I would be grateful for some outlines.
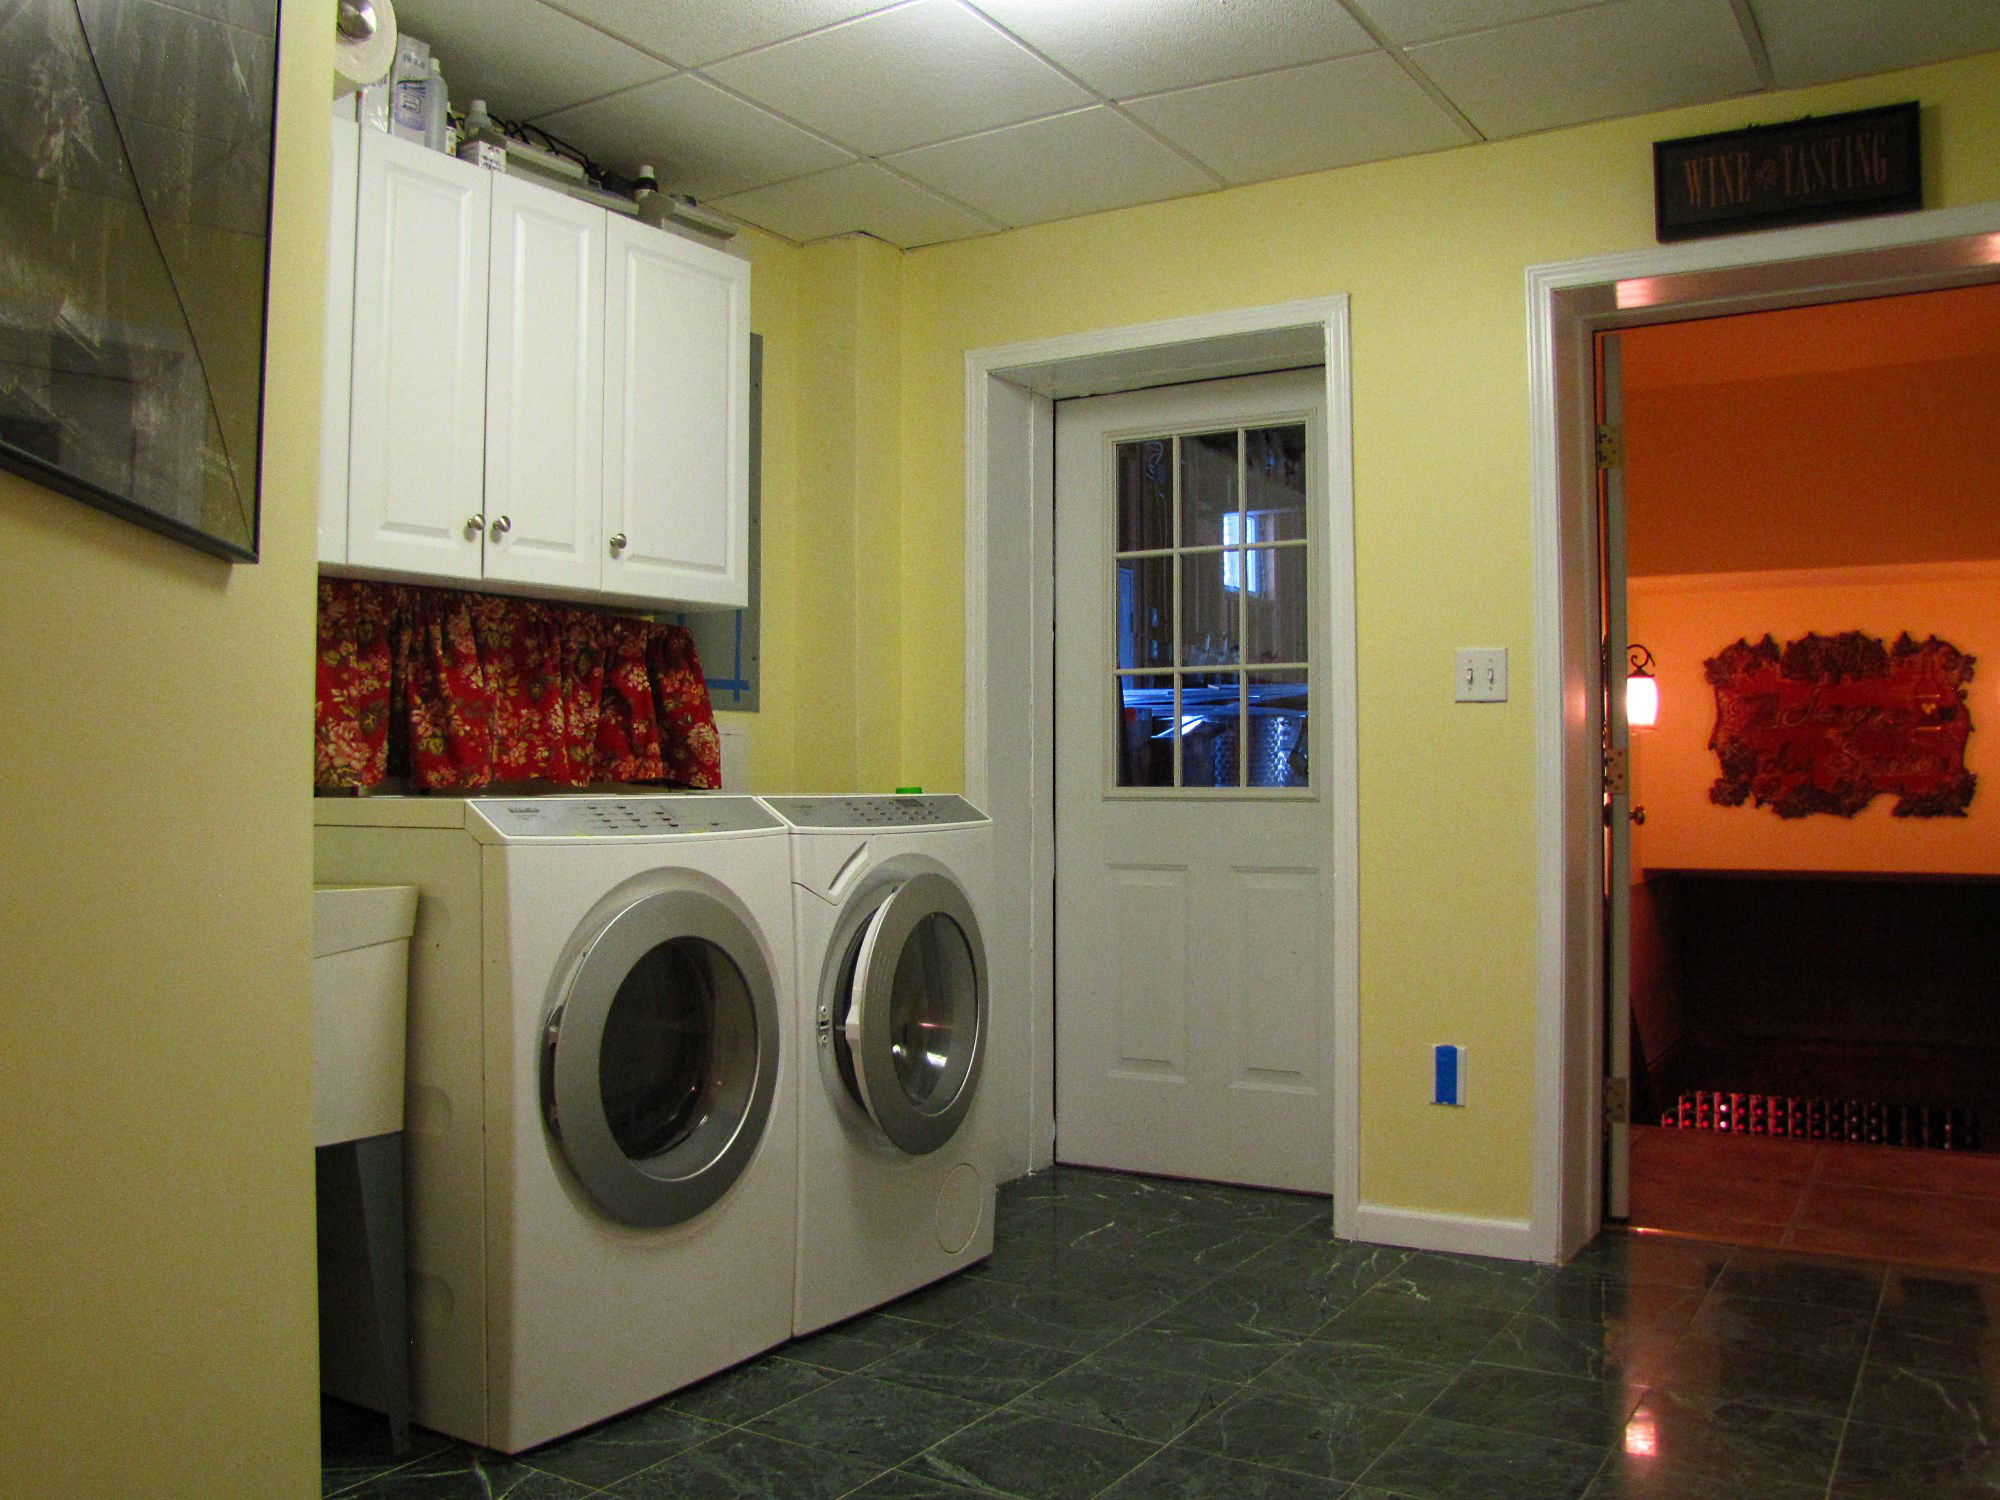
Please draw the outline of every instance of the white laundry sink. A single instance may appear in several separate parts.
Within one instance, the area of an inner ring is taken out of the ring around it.
[[[417,905],[417,889],[408,885],[327,885],[314,888],[314,1145],[323,1146],[400,1131],[403,1124],[408,953]]]

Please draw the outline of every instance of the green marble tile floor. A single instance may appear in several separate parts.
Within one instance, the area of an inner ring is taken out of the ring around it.
[[[598,1426],[509,1460],[420,1430],[409,1454],[391,1458],[382,1419],[328,1399],[323,1408],[323,1495],[362,1500],[929,1500],[998,1495],[1034,1500],[1944,1500],[2000,1496],[2000,1277],[1610,1232],[1561,1269],[1332,1241],[1326,1199],[1059,1167],[1002,1187],[992,1259],[958,1277]]]

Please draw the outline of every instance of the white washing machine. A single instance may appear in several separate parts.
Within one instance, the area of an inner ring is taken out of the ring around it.
[[[752,1357],[791,1335],[797,1185],[795,1083],[789,1052],[794,980],[788,838],[778,818],[747,796],[657,796],[500,799],[372,798],[315,801],[317,881],[397,881],[421,890],[411,956],[406,1122],[413,1419],[433,1429],[510,1454],[547,1441]]]
[[[992,882],[991,821],[960,796],[781,796],[763,800],[790,825],[798,957],[799,1217],[794,1331],[805,1334],[893,1299],[983,1259],[993,1247],[993,1145],[980,1085],[990,1043],[987,966],[981,924]]]

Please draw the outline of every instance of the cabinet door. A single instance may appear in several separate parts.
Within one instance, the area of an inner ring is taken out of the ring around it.
[[[371,129],[362,131],[357,226],[350,459],[348,562],[353,565],[454,579],[477,579],[481,571],[488,237],[493,173]]]
[[[335,115],[332,127],[331,177],[321,436],[321,482],[319,506],[318,559],[325,564],[347,561],[349,422],[360,128],[355,117],[353,97],[345,98],[346,116]]]
[[[540,187],[501,176],[494,181],[487,341],[486,496],[485,577],[593,591],[600,586],[604,424],[602,382],[606,211]]]
[[[749,266],[731,255],[615,217],[609,223],[606,329],[605,589],[612,593],[692,603],[739,606],[747,604]]]

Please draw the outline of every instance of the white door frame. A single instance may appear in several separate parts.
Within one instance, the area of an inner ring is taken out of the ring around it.
[[[1535,1143],[1530,1252],[1540,1260],[1564,1259],[1596,1233],[1602,1215],[1602,767],[1600,755],[1593,337],[1597,331],[1724,314],[2000,281],[2000,202],[1794,230],[1776,231],[1530,268],[1527,273],[1534,564],[1537,886]]]
[[[1352,1235],[1358,1196],[1358,863],[1352,471],[1347,299],[1344,295],[973,350],[966,355],[965,666],[965,787],[995,820],[995,895],[988,947],[993,993],[1026,1014],[996,1014],[993,1090],[1011,1112],[997,1125],[1002,1180],[1050,1163],[1054,1138],[1053,475],[1053,404],[1056,399],[1323,364],[1326,378],[1327,566],[1321,601],[1327,612],[1330,655],[1313,703],[1332,752],[1324,792],[1333,802],[1335,1073],[1335,1232]]]

